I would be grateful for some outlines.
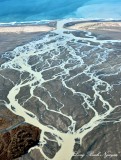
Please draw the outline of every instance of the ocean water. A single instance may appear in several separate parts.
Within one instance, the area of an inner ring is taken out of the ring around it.
[[[101,0],[0,0],[0,22],[19,22],[32,21],[51,20],[67,18],[93,18],[107,18],[120,19],[121,17],[121,1],[119,0],[107,0],[109,1]]]

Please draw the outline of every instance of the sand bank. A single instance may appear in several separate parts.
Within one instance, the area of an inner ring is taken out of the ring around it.
[[[39,32],[47,32],[55,29],[53,28],[55,27],[50,27],[45,25],[44,27],[44,25],[40,26],[39,25],[37,26],[11,26],[7,27],[9,26],[5,27],[0,27],[0,33],[19,33],[17,34],[22,33],[29,33],[34,32],[32,33]]]
[[[84,23],[80,22],[79,24],[79,21],[76,25],[76,23],[72,25],[71,25],[68,27],[67,28],[72,30],[76,30],[89,31],[93,33],[98,34],[102,36],[104,36],[110,39],[115,39],[119,40],[117,39],[121,40],[121,22],[102,22],[98,21],[100,22],[82,22]]]
[[[46,34],[48,34],[46,33],[55,29],[55,26],[43,25],[28,25],[24,26],[18,25],[20,26],[1,26],[0,29],[0,54],[4,53],[4,52],[12,50],[18,46],[23,45],[32,41],[41,39],[42,36]]]

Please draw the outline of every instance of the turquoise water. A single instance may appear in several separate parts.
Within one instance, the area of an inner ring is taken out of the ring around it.
[[[32,21],[51,20],[66,18],[70,17],[73,18],[109,18],[120,19],[121,17],[121,1],[119,0],[108,0],[107,2],[104,0],[0,0],[0,22],[16,22]]]

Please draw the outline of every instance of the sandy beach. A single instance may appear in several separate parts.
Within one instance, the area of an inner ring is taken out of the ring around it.
[[[14,26],[4,27],[0,27],[0,33],[19,33],[17,34],[22,33],[28,33],[35,32],[33,33],[38,32],[47,32],[55,29],[53,28],[55,27],[50,27],[45,25],[44,27],[44,25],[40,26],[39,25],[37,26]]]
[[[0,54],[4,53],[4,52],[12,50],[18,46],[23,45],[29,42],[40,39],[41,37],[42,36],[46,34],[46,33],[55,29],[55,25],[51,26],[52,25],[51,23],[49,27],[49,25],[35,25],[31,26],[33,25],[19,26],[4,26],[0,27]]]
[[[0,54],[1,54],[7,51],[11,51],[12,50],[18,46],[23,45],[27,43],[32,41],[42,39],[40,38],[44,35],[48,33],[47,32],[54,30],[56,27],[56,23],[51,23],[47,25],[35,25],[13,26],[1,26],[0,29]],[[88,21],[84,22],[73,22],[68,25],[69,24],[66,24],[66,28],[73,30],[91,31],[92,33],[93,34],[99,38],[97,39],[106,39],[104,38],[111,39],[121,39],[121,22],[93,22]]]
[[[93,33],[94,34],[98,34],[100,38],[103,38],[103,36],[107,37],[108,40],[108,38],[111,39],[117,39],[115,40],[119,39],[120,41],[121,37],[121,22],[112,22],[114,21],[108,22],[92,22],[88,21],[90,22],[82,22],[78,23],[80,22],[76,23],[75,21],[75,25],[73,22],[72,25],[68,26],[67,28],[72,30],[76,30],[89,31]]]

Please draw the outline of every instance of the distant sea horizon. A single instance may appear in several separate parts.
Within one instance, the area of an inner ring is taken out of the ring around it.
[[[0,0],[0,23],[1,25],[5,23],[6,24],[7,23],[13,25],[17,23],[31,23],[35,24],[42,23],[49,21],[51,21],[71,18],[74,19],[121,19],[121,3],[117,0],[108,0],[108,3],[103,0],[53,0],[42,0],[44,1],[38,0]]]

